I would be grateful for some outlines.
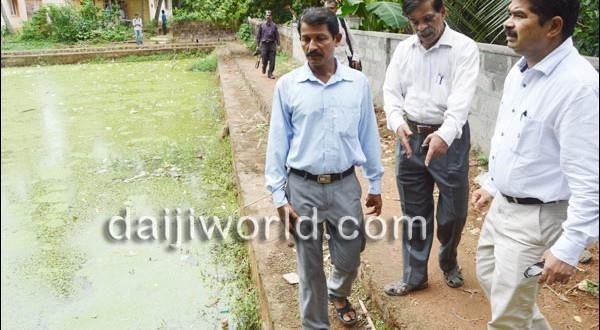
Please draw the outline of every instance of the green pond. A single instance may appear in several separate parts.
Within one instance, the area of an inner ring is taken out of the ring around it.
[[[111,218],[128,212],[132,221],[146,215],[159,219],[164,209],[185,211],[193,208],[197,214],[227,215],[236,209],[229,141],[221,137],[223,122],[218,81],[214,73],[192,72],[188,70],[194,59],[182,60],[12,68],[1,69],[1,251],[2,329],[9,329],[113,329],[220,328],[222,320],[231,317],[226,284],[233,281],[234,264],[220,262],[215,243],[191,239],[178,246],[170,246],[171,240],[111,239],[107,228]]]

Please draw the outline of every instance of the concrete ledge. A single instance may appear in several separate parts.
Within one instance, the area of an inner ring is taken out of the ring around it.
[[[222,42],[206,42],[204,43],[196,43],[153,45],[138,47],[127,46],[117,47],[91,48],[58,49],[54,50],[18,52],[3,52],[1,56],[1,66],[6,67],[27,66],[41,64],[72,64],[100,57],[109,59],[122,57],[130,55],[148,55],[175,52],[196,51],[200,50],[210,52],[216,47],[223,44]]]

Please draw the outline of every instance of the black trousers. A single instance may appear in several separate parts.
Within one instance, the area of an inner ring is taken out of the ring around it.
[[[446,155],[432,160],[429,167],[425,167],[424,162],[427,151],[420,148],[427,135],[415,134],[409,139],[412,150],[412,158],[406,159],[401,143],[397,141],[396,170],[397,185],[399,190],[403,214],[408,217],[403,222],[403,281],[411,286],[418,286],[428,280],[428,261],[433,240],[434,226],[433,220],[434,214],[434,201],[433,194],[434,184],[438,186],[439,193],[436,216],[437,224],[437,237],[440,242],[439,263],[441,270],[447,273],[457,267],[457,249],[467,217],[469,186],[468,178],[470,141],[470,131],[468,123],[463,127],[462,136],[451,144]]]
[[[274,42],[261,42],[261,53],[262,69],[263,75],[266,71],[267,67],[268,62],[268,76],[272,76],[275,68],[275,64],[277,44]]]

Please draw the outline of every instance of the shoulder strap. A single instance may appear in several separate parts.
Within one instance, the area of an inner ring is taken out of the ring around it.
[[[353,54],[353,48],[349,37],[349,33],[344,19],[341,17],[339,17],[340,23],[345,32],[346,36],[346,43],[347,43],[351,53]]]

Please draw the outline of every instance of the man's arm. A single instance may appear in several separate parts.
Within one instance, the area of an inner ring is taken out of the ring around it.
[[[359,123],[359,141],[362,149],[366,157],[366,162],[363,167],[365,176],[369,182],[369,188],[368,193],[371,195],[381,195],[381,178],[383,175],[383,167],[381,163],[381,151],[379,135],[369,82],[366,79],[362,87],[363,99],[361,105],[361,113]]]
[[[468,118],[469,110],[476,88],[479,69],[479,50],[477,46],[474,42],[470,42],[468,47],[460,50],[461,54],[456,61],[455,73],[450,86],[450,95],[448,96],[447,109],[444,114],[444,121],[442,125],[436,133],[446,144],[449,147],[455,139],[460,138],[462,134],[462,130]]]
[[[585,248],[598,240],[599,220],[599,198],[598,194],[599,178],[599,131],[598,127],[599,115],[598,94],[590,88],[585,88],[569,107],[567,111],[560,115],[554,128],[557,133],[560,147],[560,166],[567,179],[571,193],[566,220],[562,224],[563,232],[559,239],[552,247],[550,251],[558,259],[572,266],[576,266],[579,258]]]
[[[356,41],[353,37],[350,31],[350,27],[347,27],[345,31],[346,31],[347,44],[351,44],[352,46],[352,61],[358,61],[360,60],[360,56],[358,50],[358,45]]]
[[[286,164],[292,136],[292,132],[291,115],[282,95],[283,84],[283,80],[278,80],[273,96],[266,160],[265,169],[265,176],[267,189],[272,193],[273,202],[277,208],[286,205],[288,202],[284,189],[288,174]]]

